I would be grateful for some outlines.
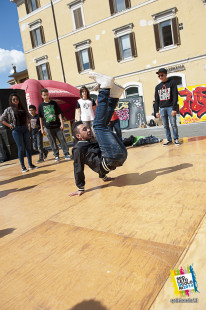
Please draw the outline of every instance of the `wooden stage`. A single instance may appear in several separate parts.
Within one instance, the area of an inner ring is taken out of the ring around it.
[[[68,194],[76,189],[73,176],[73,162],[62,161],[56,165],[51,151],[48,158],[37,170],[21,175],[18,159],[0,165],[1,202],[0,217],[0,310],[134,310],[154,308],[159,310],[176,309],[184,305],[174,305],[170,303],[173,293],[172,283],[167,282],[171,268],[179,267],[182,262],[189,265],[194,264],[200,291],[198,304],[187,305],[184,309],[205,309],[206,301],[203,288],[205,276],[205,245],[205,234],[206,230],[205,215],[206,198],[205,193],[206,178],[205,173],[206,151],[206,140],[204,136],[200,139],[183,139],[184,143],[178,147],[174,145],[163,147],[159,144],[128,149],[128,158],[124,166],[113,171],[110,175],[117,178],[109,183],[103,183],[94,172],[86,168],[86,184],[87,192],[81,197],[69,197]],[[193,245],[201,231],[200,241]],[[193,246],[192,255],[188,255]]]

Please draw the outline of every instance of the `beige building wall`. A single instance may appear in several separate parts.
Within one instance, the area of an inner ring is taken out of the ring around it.
[[[53,0],[55,14],[66,82],[79,87],[85,84],[90,86],[92,81],[87,76],[86,72],[78,73],[74,45],[85,40],[90,40],[90,47],[92,48],[95,70],[102,73],[115,76],[118,83],[126,87],[135,86],[139,86],[139,92],[143,97],[146,113],[148,115],[152,113],[152,102],[154,98],[154,88],[159,82],[156,73],[159,67],[173,68],[171,75],[182,76],[183,86],[188,86],[206,83],[206,62],[205,40],[206,18],[206,7],[201,0],[131,0],[131,8],[113,15],[110,14],[109,0],[88,0],[82,1],[82,5],[84,14],[85,26],[78,30],[74,30],[71,10],[67,5],[74,1],[64,0]],[[19,24],[30,78],[37,78],[36,64],[35,59],[46,56],[50,65],[52,80],[63,81],[61,65],[57,43],[50,1],[46,0],[40,0],[41,7],[27,15],[26,13],[24,1],[20,0],[16,0],[19,17]],[[175,16],[178,17],[178,23],[183,25],[183,29],[179,31],[181,44],[169,49],[156,50],[155,38],[153,26],[155,21],[152,15],[159,13],[172,8],[176,8]],[[126,25],[133,23],[132,31],[134,31],[137,50],[137,56],[132,59],[121,62],[117,61],[114,39],[115,35],[113,30]],[[44,31],[45,39],[46,43],[36,48],[32,49],[30,36],[30,24],[40,18]],[[177,66],[181,66],[179,72]]]

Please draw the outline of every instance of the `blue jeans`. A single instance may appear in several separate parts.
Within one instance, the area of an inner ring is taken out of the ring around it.
[[[122,134],[120,126],[120,121],[121,120],[117,119],[113,121],[110,121],[109,125],[108,126],[111,131],[113,131],[113,129],[115,130],[116,134],[119,138],[121,141],[122,139]]]
[[[36,150],[38,149],[39,153],[39,159],[43,159],[44,152],[45,153],[46,153],[45,149],[43,147],[43,136],[41,132],[41,131],[34,129],[36,130],[32,130],[32,137],[33,145],[33,149]]]
[[[105,158],[107,164],[111,165],[113,167],[122,166],[127,157],[127,152],[126,148],[122,142],[115,133],[110,130],[107,125],[112,117],[114,110],[118,102],[118,99],[109,97],[110,91],[109,89],[100,89],[98,97],[98,104],[95,113],[95,118],[93,122],[93,126],[95,133],[103,158]]]
[[[16,126],[12,131],[12,135],[17,146],[18,150],[18,155],[22,169],[23,168],[25,167],[24,160],[24,152],[26,149],[26,154],[28,161],[29,166],[32,166],[31,150],[31,146],[30,135],[27,125],[23,126]]]
[[[172,107],[167,107],[163,108],[160,108],[160,115],[162,119],[163,125],[166,131],[166,137],[168,141],[172,141],[171,133],[170,131],[169,124],[169,120],[172,127],[173,135],[174,140],[178,139],[178,130],[176,122],[176,115],[174,116],[171,115],[172,111]]]

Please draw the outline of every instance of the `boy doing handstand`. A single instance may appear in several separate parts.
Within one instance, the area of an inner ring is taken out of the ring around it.
[[[106,176],[109,172],[119,166],[122,166],[127,157],[127,151],[121,140],[109,129],[107,125],[111,118],[118,101],[124,90],[122,87],[114,83],[114,78],[93,72],[88,75],[100,85],[100,89],[98,97],[98,105],[95,112],[95,118],[93,124],[93,126],[98,143],[89,142],[92,137],[91,129],[84,125],[81,121],[74,123],[72,127],[73,135],[78,142],[75,145],[72,151],[74,160],[74,172],[75,180],[78,190],[70,194],[70,196],[79,195],[83,195],[84,191],[85,182],[84,167],[85,163],[94,171],[98,173],[100,178],[104,181],[112,180]]]

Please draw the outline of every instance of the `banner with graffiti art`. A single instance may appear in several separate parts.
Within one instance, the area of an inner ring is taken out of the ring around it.
[[[141,126],[142,125],[146,124],[146,120],[144,108],[143,99],[140,95],[135,97],[131,97],[124,99],[120,99],[117,106],[115,110],[117,114],[120,121],[120,125],[121,129],[126,129],[137,128]]]
[[[180,88],[178,89],[179,97],[179,107],[181,119],[181,123],[183,124],[194,123],[204,121],[206,121],[206,83],[201,85],[190,86],[186,88]]]

